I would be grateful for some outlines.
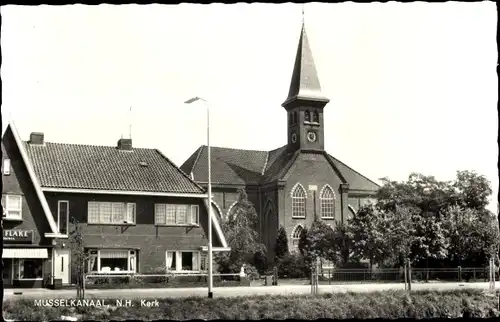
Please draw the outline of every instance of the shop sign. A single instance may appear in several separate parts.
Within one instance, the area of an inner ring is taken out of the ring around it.
[[[4,230],[3,239],[4,244],[12,244],[27,243],[31,244],[33,240],[33,230]]]

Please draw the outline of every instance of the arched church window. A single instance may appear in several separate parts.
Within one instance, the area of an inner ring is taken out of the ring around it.
[[[331,219],[334,218],[335,210],[335,195],[331,187],[327,185],[325,185],[325,186],[322,190],[320,196],[320,205],[321,217],[323,218],[327,218]]]
[[[293,112],[289,113],[289,125],[292,125],[293,123],[293,113],[291,113]]]
[[[314,111],[313,116],[313,122],[318,123],[319,123],[319,115],[317,111]]]
[[[310,122],[310,112],[309,111],[305,111],[305,121]]]
[[[297,122],[297,113],[295,112],[293,112],[293,117],[292,124],[296,124]]]
[[[304,228],[300,225],[299,225],[297,226],[296,226],[292,233],[292,245],[294,250],[297,251],[299,250],[299,242],[303,229]]]
[[[304,188],[299,184],[297,184],[292,192],[292,217],[300,218],[304,218],[306,215],[306,206],[305,208],[306,200],[306,193]]]

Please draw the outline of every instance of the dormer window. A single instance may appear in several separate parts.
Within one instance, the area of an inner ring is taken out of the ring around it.
[[[6,175],[10,175],[11,171],[11,164],[10,159],[7,158],[3,160],[3,174]]]
[[[319,123],[319,115],[317,111],[314,111],[313,116],[313,122],[318,123]]]
[[[306,122],[310,122],[310,113],[309,111],[305,111],[305,120]]]

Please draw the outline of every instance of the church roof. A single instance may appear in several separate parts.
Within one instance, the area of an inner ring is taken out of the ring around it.
[[[284,178],[286,174],[294,162],[300,150],[287,149],[287,145],[268,152],[262,151],[213,147],[211,149],[212,167],[211,171],[213,184],[244,185],[256,185],[276,182]],[[341,174],[341,179],[346,181],[352,190],[375,191],[380,187],[375,183],[330,155],[326,154],[335,168],[336,172]],[[207,174],[207,146],[200,146],[184,163],[180,168],[187,173],[192,173],[195,181],[199,183],[204,183],[208,181]]]
[[[309,42],[304,24],[303,22],[298,45],[294,67],[292,75],[288,97],[282,105],[285,106],[290,102],[297,99],[302,99],[329,102],[329,100],[321,93],[321,88]]]

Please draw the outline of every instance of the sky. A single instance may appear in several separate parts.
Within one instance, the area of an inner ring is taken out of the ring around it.
[[[30,132],[43,132],[48,142],[106,145],[114,146],[119,138],[129,136],[130,126],[134,146],[159,149],[179,166],[201,145],[206,143],[206,109],[202,103],[187,105],[182,102],[194,96],[201,96],[210,103],[211,146],[261,150],[272,150],[287,143],[287,116],[281,105],[287,96],[302,22],[302,6],[298,4],[240,4],[124,5],[2,6],[2,132],[8,119],[13,119],[23,139],[28,141]],[[454,180],[457,170],[474,170],[491,180],[494,193],[489,209],[497,211],[498,177],[498,146],[496,12],[495,2],[405,3],[309,3],[304,6],[304,20],[323,92],[330,100],[324,111],[326,151],[375,182],[382,177],[405,181],[412,171],[434,176],[440,180]]]

